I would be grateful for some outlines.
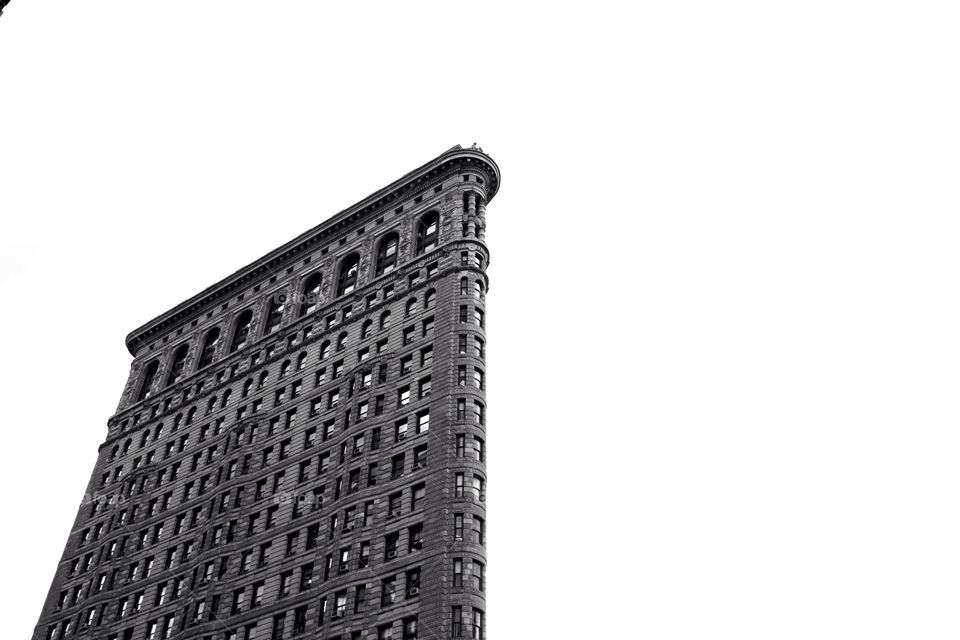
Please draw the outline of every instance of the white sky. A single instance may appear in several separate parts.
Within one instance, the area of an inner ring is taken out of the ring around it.
[[[503,187],[488,209],[492,288],[489,298],[489,638],[956,638],[960,630],[960,542],[957,387],[960,382],[958,209],[960,25],[951,3],[891,2],[450,3],[192,2],[13,0],[0,19],[0,331],[5,340],[0,382],[4,439],[1,597],[5,638],[26,638],[32,629],[130,365],[122,340],[130,330],[457,143],[479,143],[503,169]]]

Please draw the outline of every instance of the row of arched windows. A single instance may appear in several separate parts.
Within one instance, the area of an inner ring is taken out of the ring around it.
[[[437,248],[439,240],[439,212],[430,211],[416,221],[415,246],[415,257]],[[377,245],[374,272],[376,277],[390,273],[397,268],[400,236],[398,232],[393,231],[381,238]],[[350,294],[357,288],[360,259],[360,253],[353,252],[341,260],[337,273],[336,286],[336,297]],[[303,317],[318,310],[323,278],[321,273],[317,272],[308,276],[303,282],[297,298],[299,305],[298,317]],[[253,309],[247,309],[237,317],[229,347],[230,354],[242,349],[251,342],[253,329]],[[204,336],[197,371],[211,364],[221,339],[220,328],[213,328]],[[183,377],[189,349],[188,345],[183,344],[174,351],[165,386],[175,384]],[[267,335],[280,328],[286,303],[281,297],[270,300],[262,335]],[[149,398],[159,370],[159,360],[153,359],[147,366],[141,379],[137,402]],[[410,304],[416,304],[413,299],[406,310],[406,316],[414,312]],[[429,306],[433,300],[427,299],[424,305]]]

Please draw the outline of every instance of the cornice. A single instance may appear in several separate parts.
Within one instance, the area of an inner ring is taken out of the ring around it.
[[[426,189],[438,176],[477,165],[488,175],[489,181],[484,185],[487,201],[492,200],[499,188],[500,171],[493,159],[478,148],[464,149],[457,145],[444,153],[292,240],[131,332],[125,340],[128,351],[135,356],[138,346],[165,331],[215,305],[242,287],[305,253],[321,243],[334,239],[354,224],[391,206],[398,200]]]

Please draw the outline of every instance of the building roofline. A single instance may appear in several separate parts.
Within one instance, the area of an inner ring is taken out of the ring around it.
[[[499,188],[500,178],[499,168],[492,158],[477,147],[465,149],[457,145],[433,159],[286,243],[134,330],[127,335],[125,343],[130,354],[135,356],[138,345],[149,340],[151,335],[174,325],[227,295],[236,288],[267,272],[274,264],[287,262],[293,257],[303,252],[320,241],[322,237],[338,232],[347,224],[397,198],[401,192],[455,162],[484,164],[492,179],[486,186],[487,200],[492,200]]]

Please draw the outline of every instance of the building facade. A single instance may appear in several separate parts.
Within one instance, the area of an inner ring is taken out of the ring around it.
[[[485,305],[489,256],[484,240],[486,206],[499,188],[499,168],[482,150],[457,146],[132,332],[125,341],[134,361],[116,413],[112,418],[33,637],[40,639],[151,640],[276,640],[301,637],[335,640],[403,640],[485,636]]]

